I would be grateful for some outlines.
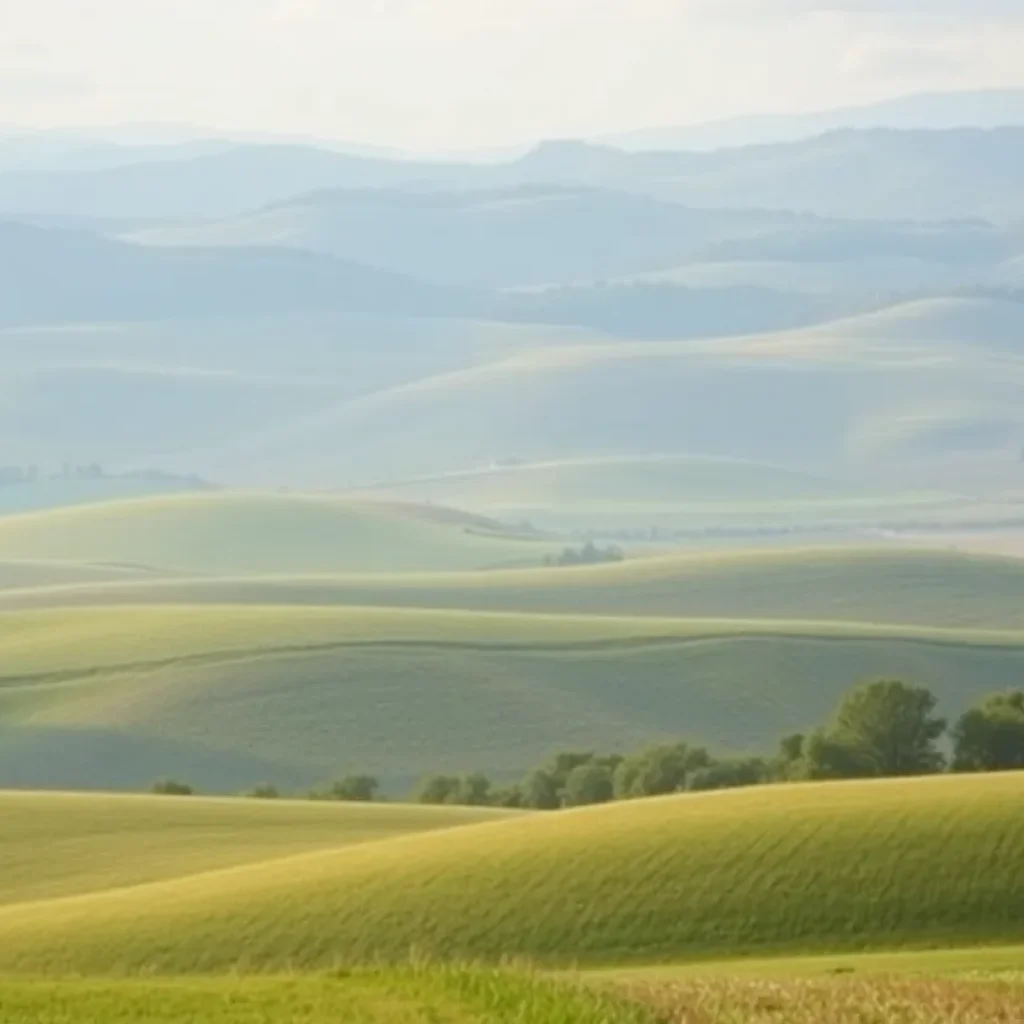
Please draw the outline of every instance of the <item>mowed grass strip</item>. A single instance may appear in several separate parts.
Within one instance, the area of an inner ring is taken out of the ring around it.
[[[3,824],[3,840],[0,844],[0,905],[101,891],[313,851],[332,849],[393,836],[501,819],[512,813],[486,809],[257,800],[90,794],[0,792],[0,820]]]
[[[407,959],[412,948],[448,961],[526,957],[549,966],[716,958],[740,954],[1007,943],[1020,940],[1024,904],[1024,774],[785,786],[660,799],[537,816],[385,841],[107,893],[0,909],[0,971],[9,973],[200,972],[328,968],[338,963]]]

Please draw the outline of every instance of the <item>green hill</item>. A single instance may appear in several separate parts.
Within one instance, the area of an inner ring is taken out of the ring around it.
[[[1024,612],[1016,599],[1024,587],[1024,562],[1017,558],[972,555],[926,548],[843,547],[670,554],[632,559],[617,563],[575,568],[529,568],[469,573],[405,573],[164,579],[150,577],[119,582],[0,591],[0,610],[142,604],[345,606],[396,607],[579,615],[818,620],[984,629],[1024,629]]]
[[[897,676],[929,685],[952,717],[985,693],[1018,685],[1024,671],[1024,633],[892,627],[850,623],[547,616],[409,609],[226,606],[62,609],[0,616],[0,784],[19,787],[141,789],[160,776],[179,777],[205,791],[231,792],[268,780],[288,790],[303,789],[354,770],[378,775],[391,792],[403,792],[424,772],[483,769],[496,778],[516,777],[557,749],[624,749],[663,739],[688,738],[727,752],[770,750],[782,734],[814,726],[828,715],[841,693],[866,676]]]
[[[508,519],[524,518],[543,526],[580,525],[587,527],[720,529],[726,525],[848,524],[935,518],[953,519],[978,513],[978,505],[952,495],[931,492],[899,493],[831,479],[825,475],[746,460],[678,455],[636,455],[599,457],[499,466],[411,479],[387,485],[375,493],[397,500],[430,501]]]
[[[427,830],[502,818],[504,813],[483,809],[418,807],[291,801],[96,795],[59,793],[0,792],[0,814],[4,822],[4,841],[0,850],[0,906],[116,889],[317,850],[338,849],[342,846]]]
[[[546,348],[459,372],[439,374],[354,400],[263,438],[246,449],[246,457],[296,479],[341,479],[368,485],[501,462],[547,462],[609,454],[687,453],[789,466],[829,476],[856,475],[877,487],[971,491],[981,479],[1004,490],[1019,482],[1019,450],[1024,440],[1024,419],[1018,398],[1024,385],[1024,359],[1014,344],[1024,326],[1024,304],[957,301],[901,307],[880,316],[799,331],[707,342],[638,342]],[[908,443],[905,430],[886,443],[889,426],[909,422],[923,425]],[[346,446],[342,439],[360,437],[359,446]]]
[[[386,569],[430,570],[479,568],[520,561],[534,564],[543,558],[544,546],[492,535],[497,524],[450,510],[380,502],[355,502],[308,496],[214,492],[106,503],[0,518],[0,558],[123,563],[200,573],[372,571]]]
[[[404,960],[412,944],[425,954],[466,958],[532,957],[553,964],[692,958],[762,951],[805,951],[994,943],[1019,939],[1024,900],[1022,774],[789,786],[635,802],[526,818],[318,853],[70,899],[45,901],[0,909],[0,968],[8,972],[106,973],[133,970],[191,973],[245,966],[251,969],[317,968],[355,959]]]

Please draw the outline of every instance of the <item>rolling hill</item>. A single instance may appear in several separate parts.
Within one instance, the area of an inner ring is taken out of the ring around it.
[[[0,911],[0,966],[7,973],[194,973],[235,969],[327,968],[340,961],[406,959],[411,941],[423,954],[454,958],[528,957],[554,965],[693,958],[757,952],[799,952],[908,946],[992,944],[1017,940],[1024,893],[1020,861],[1024,822],[1020,807],[1024,776],[1013,774],[791,786],[649,800],[519,819],[311,854],[90,895],[11,906]]]
[[[162,796],[122,796],[60,793],[0,792],[0,808],[5,824],[5,838],[0,857],[0,906],[73,896],[106,889],[115,889],[319,850],[326,850],[401,835],[507,817],[510,813],[485,809],[295,802],[277,800],[175,799]]]
[[[330,311],[407,313],[413,315],[463,314],[472,311],[472,296],[326,256],[282,248],[184,249],[146,247],[109,239],[83,231],[43,228],[12,221],[0,221],[0,255],[6,268],[8,286],[0,298],[0,325],[9,326],[91,321],[157,319],[168,317]]]
[[[1018,455],[1024,440],[1024,417],[1018,401],[1024,381],[1024,358],[1013,344],[1024,324],[1024,305],[963,299],[898,307],[886,314],[802,330],[703,342],[642,342],[546,348],[467,370],[437,375],[350,401],[252,444],[211,457],[211,475],[244,457],[298,482],[314,480],[366,485],[508,461],[550,461],[603,455],[694,454],[777,464],[837,476],[856,472],[863,478],[958,491],[956,480],[1007,490],[1020,478]],[[360,446],[346,450],[342,438],[360,437]]]
[[[958,515],[968,504],[975,513],[978,506],[954,495],[927,492],[887,493],[813,473],[749,461],[682,455],[640,455],[598,457],[509,465],[416,478],[387,485],[377,493],[395,500],[427,501],[467,509],[508,521],[524,519],[546,528],[630,528],[716,530],[748,523],[783,526],[804,523],[851,525],[861,522]]]
[[[395,503],[352,501],[314,496],[213,491],[102,503],[15,515],[0,519],[0,559],[126,564],[201,574],[244,572],[265,573],[484,568],[509,563],[537,564],[551,546],[505,536],[494,521],[442,508]]]
[[[849,623],[531,615],[413,609],[179,605],[12,612],[0,616],[0,786],[140,789],[162,776],[180,777],[206,791],[233,792],[267,780],[293,792],[355,770],[373,772],[395,794],[426,772],[483,769],[497,778],[515,778],[556,749],[622,749],[681,736],[734,752],[770,750],[781,735],[813,726],[827,716],[841,693],[865,677],[893,676],[926,683],[940,697],[945,714],[956,715],[982,694],[1018,685],[1024,666],[1024,633],[1011,631],[951,630]]]
[[[694,210],[631,193],[570,187],[528,186],[516,188],[459,192],[328,191],[302,196],[229,220],[150,228],[127,237],[147,244],[181,246],[283,246],[317,252],[443,284],[488,288],[526,287],[593,280],[670,267],[701,252],[712,243],[786,228],[799,219],[785,213]]]
[[[600,566],[441,573],[388,573],[166,578],[103,566],[79,566],[80,580],[66,563],[38,563],[0,592],[0,608],[8,610],[135,605],[216,605],[337,606],[439,609],[557,615],[637,616],[757,620],[780,619],[970,629],[1024,630],[1024,613],[1015,598],[1024,585],[1024,561],[1015,558],[965,555],[957,552],[863,546],[717,551],[649,556]]]

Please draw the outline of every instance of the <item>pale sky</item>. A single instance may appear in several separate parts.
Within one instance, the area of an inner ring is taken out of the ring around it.
[[[212,127],[310,134],[362,143],[425,149],[488,146],[695,122],[736,114],[817,109],[927,90],[1024,85],[1024,0],[0,0],[0,123],[42,126],[177,121]]]

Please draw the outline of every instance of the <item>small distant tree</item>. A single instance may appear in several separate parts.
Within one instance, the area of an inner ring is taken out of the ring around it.
[[[280,794],[278,790],[273,784],[267,783],[263,783],[252,788],[246,795],[251,798],[260,799],[275,799],[279,798]]]
[[[194,789],[189,785],[173,779],[162,779],[154,783],[151,788],[151,792],[158,795],[181,796],[187,796],[194,795]]]
[[[960,718],[953,730],[954,752],[953,768],[957,771],[977,771],[986,772],[1024,769],[1024,690],[989,695]]]
[[[373,802],[376,798],[380,785],[376,777],[364,774],[347,776],[331,785],[325,793],[327,799],[345,802]]]
[[[414,791],[413,798],[417,803],[439,805],[452,802],[451,798],[458,790],[460,781],[457,777],[437,774],[428,776],[421,780]]]
[[[935,744],[946,730],[946,721],[933,714],[938,699],[928,690],[896,680],[878,680],[858,685],[842,700],[830,727],[812,734],[808,739],[805,751],[807,774],[812,778],[903,776],[926,774],[941,770],[945,760]]]
[[[588,764],[577,765],[567,776],[562,791],[562,802],[565,807],[584,807],[590,804],[605,804],[615,795],[615,789],[612,783],[612,770],[606,765],[591,760]]]

